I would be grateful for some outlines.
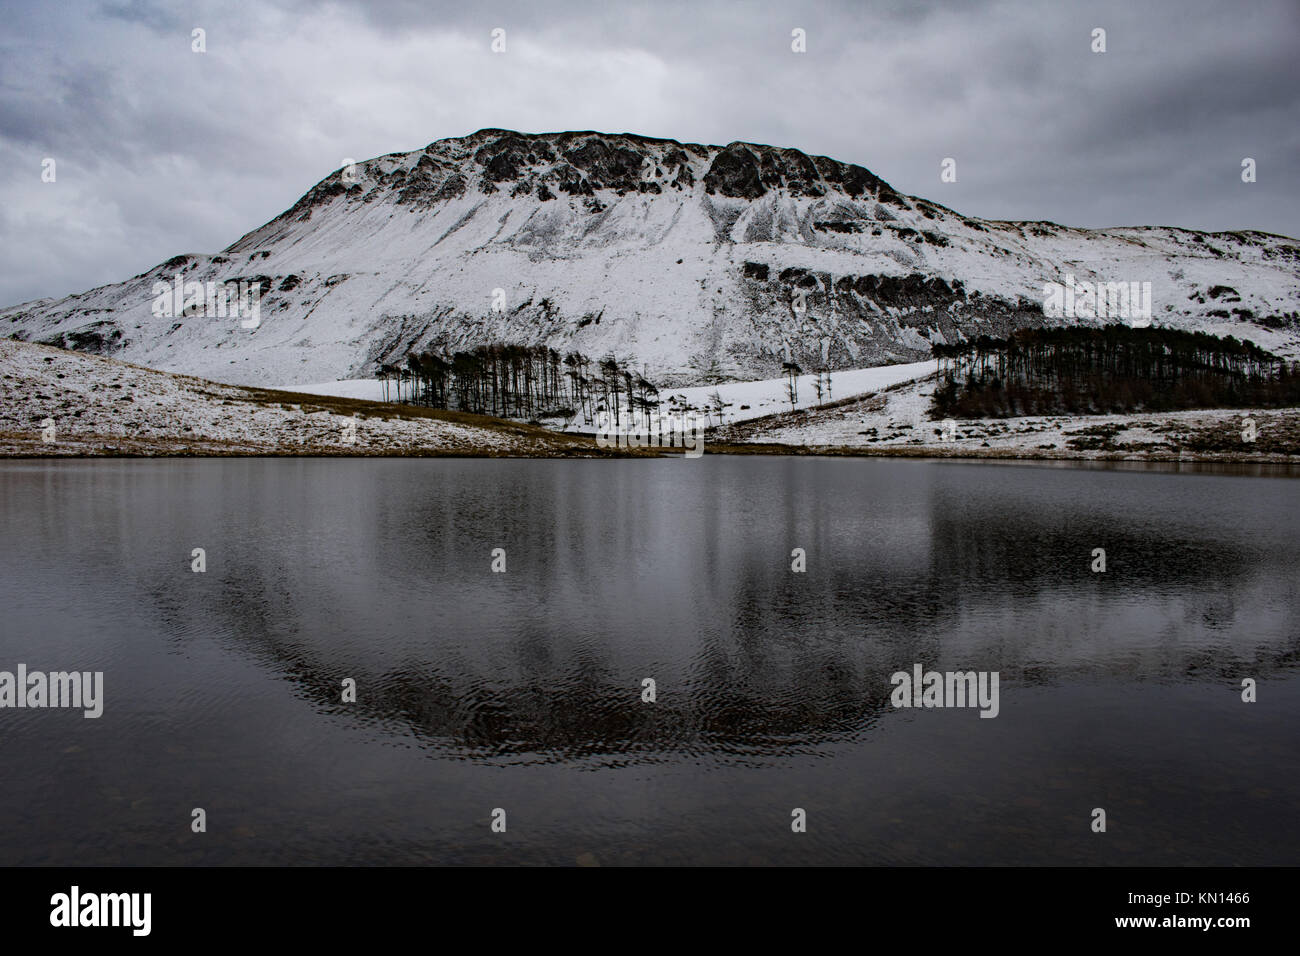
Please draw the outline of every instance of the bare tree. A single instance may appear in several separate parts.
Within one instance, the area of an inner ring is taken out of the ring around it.
[[[791,361],[782,363],[782,368],[786,373],[788,377],[788,381],[786,387],[787,396],[793,408],[798,402],[797,384],[798,376],[802,374],[802,370],[797,363]]]
[[[725,424],[724,412],[726,408],[731,406],[722,397],[717,389],[709,396],[709,400],[712,410],[717,414],[718,418],[719,424]]]

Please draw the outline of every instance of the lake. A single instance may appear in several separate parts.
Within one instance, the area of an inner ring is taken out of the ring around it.
[[[698,460],[110,460],[0,462],[0,670],[103,672],[103,715],[94,720],[71,708],[0,708],[0,862],[7,864],[883,864],[1284,865],[1300,860],[1300,507],[1294,478],[929,461],[707,456]],[[1001,700],[994,720],[971,708],[895,708],[891,675],[914,670],[998,672]],[[1242,679],[1256,681],[1257,702],[1242,702]],[[205,811],[207,832],[192,832],[193,809]],[[1106,810],[1106,832],[1093,832],[1093,809]],[[796,807],[806,814],[806,832],[791,831]]]

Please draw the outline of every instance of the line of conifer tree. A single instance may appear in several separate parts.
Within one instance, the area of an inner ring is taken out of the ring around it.
[[[646,424],[660,404],[658,388],[646,378],[611,355],[597,362],[575,350],[564,354],[545,346],[529,346],[495,343],[448,355],[427,351],[408,354],[402,362],[380,365],[379,373],[385,400],[506,417],[521,418],[561,417],[592,422],[600,411],[608,411],[618,425],[627,413],[644,416]]]
[[[1300,368],[1248,341],[1174,329],[1113,324],[1102,327],[1066,327],[1018,330],[1005,338],[980,337],[963,343],[933,345],[932,352],[939,361],[939,381],[930,410],[933,417],[1004,417],[1018,415],[1112,413],[1214,407],[1275,407],[1300,405]]]

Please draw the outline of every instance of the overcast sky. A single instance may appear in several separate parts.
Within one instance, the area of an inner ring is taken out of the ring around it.
[[[578,129],[625,131],[708,144],[748,141],[793,147],[865,166],[900,189],[984,218],[1049,219],[1071,225],[1165,224],[1213,230],[1253,228],[1300,237],[1300,0],[1123,0],[1113,2],[939,0],[784,3],[743,0],[512,3],[361,0],[354,2],[15,2],[0,0],[0,305],[75,292],[135,275],[181,252],[214,252],[281,212],[347,158],[363,159],[494,126],[532,132]],[[944,157],[957,160],[957,183],[939,182]],[[1242,158],[1257,160],[1257,183],[1241,182]],[[807,53],[791,52],[792,29],[806,30]],[[1095,27],[1105,28],[1107,53],[1090,51]],[[206,54],[191,52],[194,28],[206,30]],[[506,52],[491,52],[492,30],[505,29]],[[42,160],[55,159],[56,182],[42,183]]]

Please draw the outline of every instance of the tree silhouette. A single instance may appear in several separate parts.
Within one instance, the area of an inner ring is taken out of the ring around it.
[[[940,382],[932,400],[932,417],[998,417],[1049,414],[1090,414],[1214,407],[1286,406],[1300,404],[1297,368],[1248,341],[1174,329],[1113,324],[1099,328],[1078,326],[1041,329],[1019,329],[1001,340],[983,336],[967,342],[935,345],[931,348],[939,363]]]

